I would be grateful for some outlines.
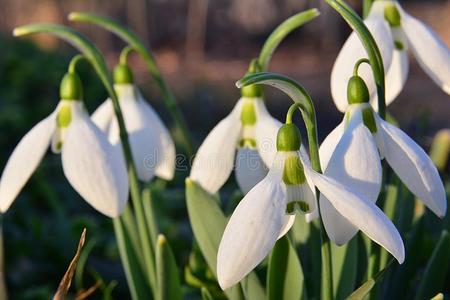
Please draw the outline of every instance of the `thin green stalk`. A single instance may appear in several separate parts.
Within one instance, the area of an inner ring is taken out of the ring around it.
[[[150,187],[151,186],[147,184],[144,188],[142,192],[142,196],[143,204],[147,222],[148,228],[151,238],[153,244],[156,249],[156,243],[160,232],[159,230],[154,211],[152,192]]]
[[[373,3],[373,0],[362,0],[363,7],[362,11],[363,15],[363,18],[366,18],[368,15],[370,11],[371,7]]]
[[[338,12],[346,21],[349,25],[358,35],[368,55],[372,69],[377,89],[378,101],[378,112],[381,118],[385,120],[386,114],[385,91],[384,69],[383,62],[380,51],[373,37],[370,32],[364,24],[363,20],[342,0],[325,0],[328,4]]]
[[[21,36],[39,33],[48,33],[56,36],[68,42],[80,51],[92,65],[112,100],[114,110],[118,124],[122,148],[127,163],[131,197],[136,214],[137,221],[137,225],[145,263],[145,267],[144,272],[149,276],[149,283],[152,288],[153,293],[156,293],[156,281],[154,253],[147,229],[139,188],[139,184],[130,146],[124,120],[119,103],[118,98],[114,90],[110,73],[107,68],[103,57],[100,52],[88,39],[78,32],[70,28],[61,25],[51,24],[30,24],[16,28],[13,32],[15,36]]]
[[[80,12],[73,12],[69,14],[68,19],[72,21],[77,21],[91,23],[95,24],[115,34],[136,50],[145,62],[150,73],[162,92],[164,103],[171,115],[177,127],[180,131],[186,153],[190,156],[194,154],[192,144],[191,136],[185,119],[180,109],[174,96],[165,81],[150,50],[148,50],[136,34],[117,22],[111,19],[93,14]]]
[[[296,14],[289,18],[279,25],[271,34],[267,39],[264,44],[261,50],[258,60],[259,64],[262,69],[262,71],[266,71],[272,55],[277,47],[286,36],[295,29],[312,20],[319,16],[320,12],[315,8]]]
[[[293,80],[287,77],[281,75],[270,73],[256,73],[244,77],[236,83],[237,87],[241,87],[253,84],[264,84],[276,87],[285,93],[296,103],[298,103],[307,132],[311,163],[314,170],[320,173],[322,173],[320,163],[317,130],[317,125],[314,106],[311,97],[303,87]],[[321,237],[322,279],[322,290],[321,299],[326,300],[333,299],[333,284],[330,241],[324,229],[320,209],[320,205],[317,205],[318,208]],[[320,192],[316,189],[317,203],[319,200]]]

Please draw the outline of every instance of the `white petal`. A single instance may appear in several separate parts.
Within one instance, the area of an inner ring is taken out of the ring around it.
[[[279,128],[282,126],[282,123],[270,115],[264,103],[264,100],[260,99],[260,100],[255,101],[255,112],[257,117],[256,128],[255,130],[257,147],[260,154],[267,167],[268,166],[271,166],[277,151],[276,146],[276,141]]]
[[[274,245],[279,235],[284,224],[286,204],[283,189],[281,183],[281,171],[272,169],[264,180],[255,186],[243,199],[236,208],[229,221],[226,227],[219,247],[217,265],[217,272],[219,284],[223,290],[227,289],[241,280],[266,257]]]
[[[386,105],[392,103],[402,90],[406,82],[408,76],[409,70],[409,62],[407,53],[405,50],[401,50],[395,49],[393,52],[392,61],[385,78],[386,90]],[[376,92],[372,97],[371,103],[374,108],[378,108],[377,98],[378,99]]]
[[[357,60],[368,57],[366,52],[356,33],[353,32],[343,46],[336,60],[332,70],[331,79],[331,88],[333,99],[338,109],[343,113],[348,105],[347,98],[347,87],[349,78],[352,76],[353,68]],[[391,63],[394,46],[390,30],[388,25],[382,18],[372,17],[369,16],[364,22],[372,34],[380,49],[386,71]],[[367,85],[371,95],[376,94],[376,89],[371,68],[366,64],[362,64],[359,68],[359,75],[363,78]]]
[[[126,127],[128,134],[129,141],[138,177],[140,180],[148,182],[154,177],[156,168],[158,163],[159,152],[161,151],[158,146],[160,141],[155,130],[154,124],[150,121],[142,103],[138,100],[133,92],[128,93],[130,94],[119,93],[120,104]],[[115,117],[110,127],[109,139],[112,144],[120,146],[120,139],[118,123]],[[128,87],[134,91],[134,86]]]
[[[193,163],[190,175],[191,178],[202,186],[206,190],[212,194],[216,193],[228,178],[233,168],[235,154],[241,129],[240,115],[241,111],[242,99],[236,105],[232,112],[224,119],[216,125],[212,131],[208,135],[198,150]]]
[[[264,179],[268,172],[268,168],[266,167],[259,154],[257,150],[248,148],[239,148],[237,152],[236,159],[236,165],[235,170],[236,178],[238,185],[240,189],[244,195],[248,193],[257,183]]]
[[[347,187],[344,186],[333,179],[322,175],[305,166],[305,173],[308,178],[309,176],[323,195],[327,197],[336,210],[350,222],[354,226],[358,228],[374,241],[382,246],[389,252],[401,263],[404,261],[405,252],[401,236],[393,224],[381,210],[371,201],[362,195],[358,195]]]
[[[358,194],[375,203],[380,192],[382,172],[379,154],[374,140],[370,131],[361,122],[356,126],[350,125],[343,135],[332,156],[327,167],[324,171],[325,175],[334,179],[344,185],[350,187]],[[320,198],[321,213],[324,225],[330,239],[338,245],[342,245],[346,243],[357,233],[358,229],[349,222],[337,211],[325,196],[321,193]]]
[[[157,162],[155,173],[159,177],[166,180],[172,180],[175,172],[176,152],[175,145],[169,131],[164,124],[157,114],[150,105],[144,99],[139,92],[140,98],[139,102],[143,112],[147,115],[147,120],[154,133],[159,140],[156,154],[157,154],[156,160]]]
[[[399,9],[401,16],[401,26],[405,33],[409,42],[411,48],[417,60],[426,73],[431,77],[436,84],[440,87],[448,94],[450,94],[450,50],[442,40],[438,37],[436,33],[423,23],[405,12],[401,8]]]
[[[0,212],[4,213],[10,206],[39,164],[46,152],[49,146],[51,138],[55,130],[56,124],[56,113],[52,113],[52,114],[34,126],[21,140],[14,150],[7,163],[3,172],[0,182]]]
[[[108,99],[102,103],[94,112],[91,116],[91,118],[95,125],[97,125],[102,131],[107,132],[111,123],[111,122],[114,117],[114,112],[112,103],[111,99]]]
[[[383,149],[386,160],[405,185],[419,198],[438,216],[442,218],[446,214],[447,202],[444,187],[437,170],[434,164],[422,148],[414,142],[411,138],[398,128],[384,121],[377,117],[378,125],[383,141]]]
[[[330,134],[326,137],[320,146],[319,151],[320,162],[322,170],[325,170],[332,155],[335,150],[336,147],[341,138],[344,133],[345,125],[345,121],[342,121]]]
[[[277,239],[279,239],[285,235],[286,234],[287,234],[290,229],[291,229],[295,222],[295,219],[296,215],[294,214],[292,215],[286,215],[284,220],[284,224],[279,234]]]
[[[91,205],[96,209],[107,216],[112,217],[117,217],[123,212],[128,196],[128,178],[124,158],[120,155],[121,151],[109,143],[105,135],[89,118],[86,112],[79,108],[74,108],[72,121],[68,129],[66,139],[63,145],[62,152],[62,161],[64,173],[67,178],[75,190]]]

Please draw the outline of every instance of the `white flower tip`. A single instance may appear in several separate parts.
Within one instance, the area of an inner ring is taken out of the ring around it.
[[[402,243],[402,247],[400,249],[400,253],[398,253],[395,255],[394,256],[397,260],[399,264],[402,264],[404,262],[405,258],[405,249]]]
[[[444,84],[442,87],[443,91],[450,95],[450,85]]]
[[[228,289],[234,285],[235,283],[234,281],[228,278],[223,278],[223,276],[217,276],[219,277],[218,280],[219,285],[221,288],[221,289],[225,291],[227,289]]]

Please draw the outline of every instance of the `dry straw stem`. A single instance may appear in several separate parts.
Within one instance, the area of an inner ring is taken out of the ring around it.
[[[79,241],[78,245],[77,250],[74,257],[70,263],[68,268],[62,279],[56,292],[53,298],[53,300],[63,300],[67,294],[71,284],[76,268],[83,247],[85,242],[86,234],[86,228],[84,228]]]

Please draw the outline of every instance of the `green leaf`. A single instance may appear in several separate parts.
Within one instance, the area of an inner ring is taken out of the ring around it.
[[[427,265],[415,297],[416,300],[426,299],[430,299],[438,293],[443,291],[446,275],[449,269],[450,251],[450,237],[448,232],[444,230],[441,235],[439,240]]]
[[[214,299],[208,290],[204,287],[202,287],[201,290],[202,299],[205,300],[214,300]]]
[[[303,271],[298,257],[288,238],[285,236],[277,241],[270,256],[267,277],[268,300],[300,300],[305,292]]]
[[[357,272],[358,252],[358,239],[355,237],[348,243],[342,246],[338,246],[333,243],[331,245],[332,268],[333,274],[333,279],[334,299],[344,299],[354,290],[356,279]]]
[[[391,260],[386,267],[386,268],[380,271],[371,278],[368,280],[356,290],[348,297],[347,296],[347,300],[361,300],[365,298],[369,293],[378,281],[382,278],[384,274],[392,264],[394,260]]]
[[[182,300],[182,295],[179,277],[178,270],[176,263],[175,258],[168,242],[164,235],[160,234],[157,240],[156,256],[157,282],[157,300]]]
[[[227,219],[220,208],[216,197],[211,195],[194,182],[188,178],[186,181],[186,198],[189,217],[191,225],[194,235],[207,263],[217,279],[217,273],[216,269],[217,263],[217,254],[221,239],[227,223]],[[243,297],[242,292],[243,292],[247,299],[254,300],[265,299],[265,294],[264,290],[261,286],[255,273],[251,273],[241,281],[242,290],[239,285],[237,285],[225,291],[225,292],[230,299],[239,299]]]

